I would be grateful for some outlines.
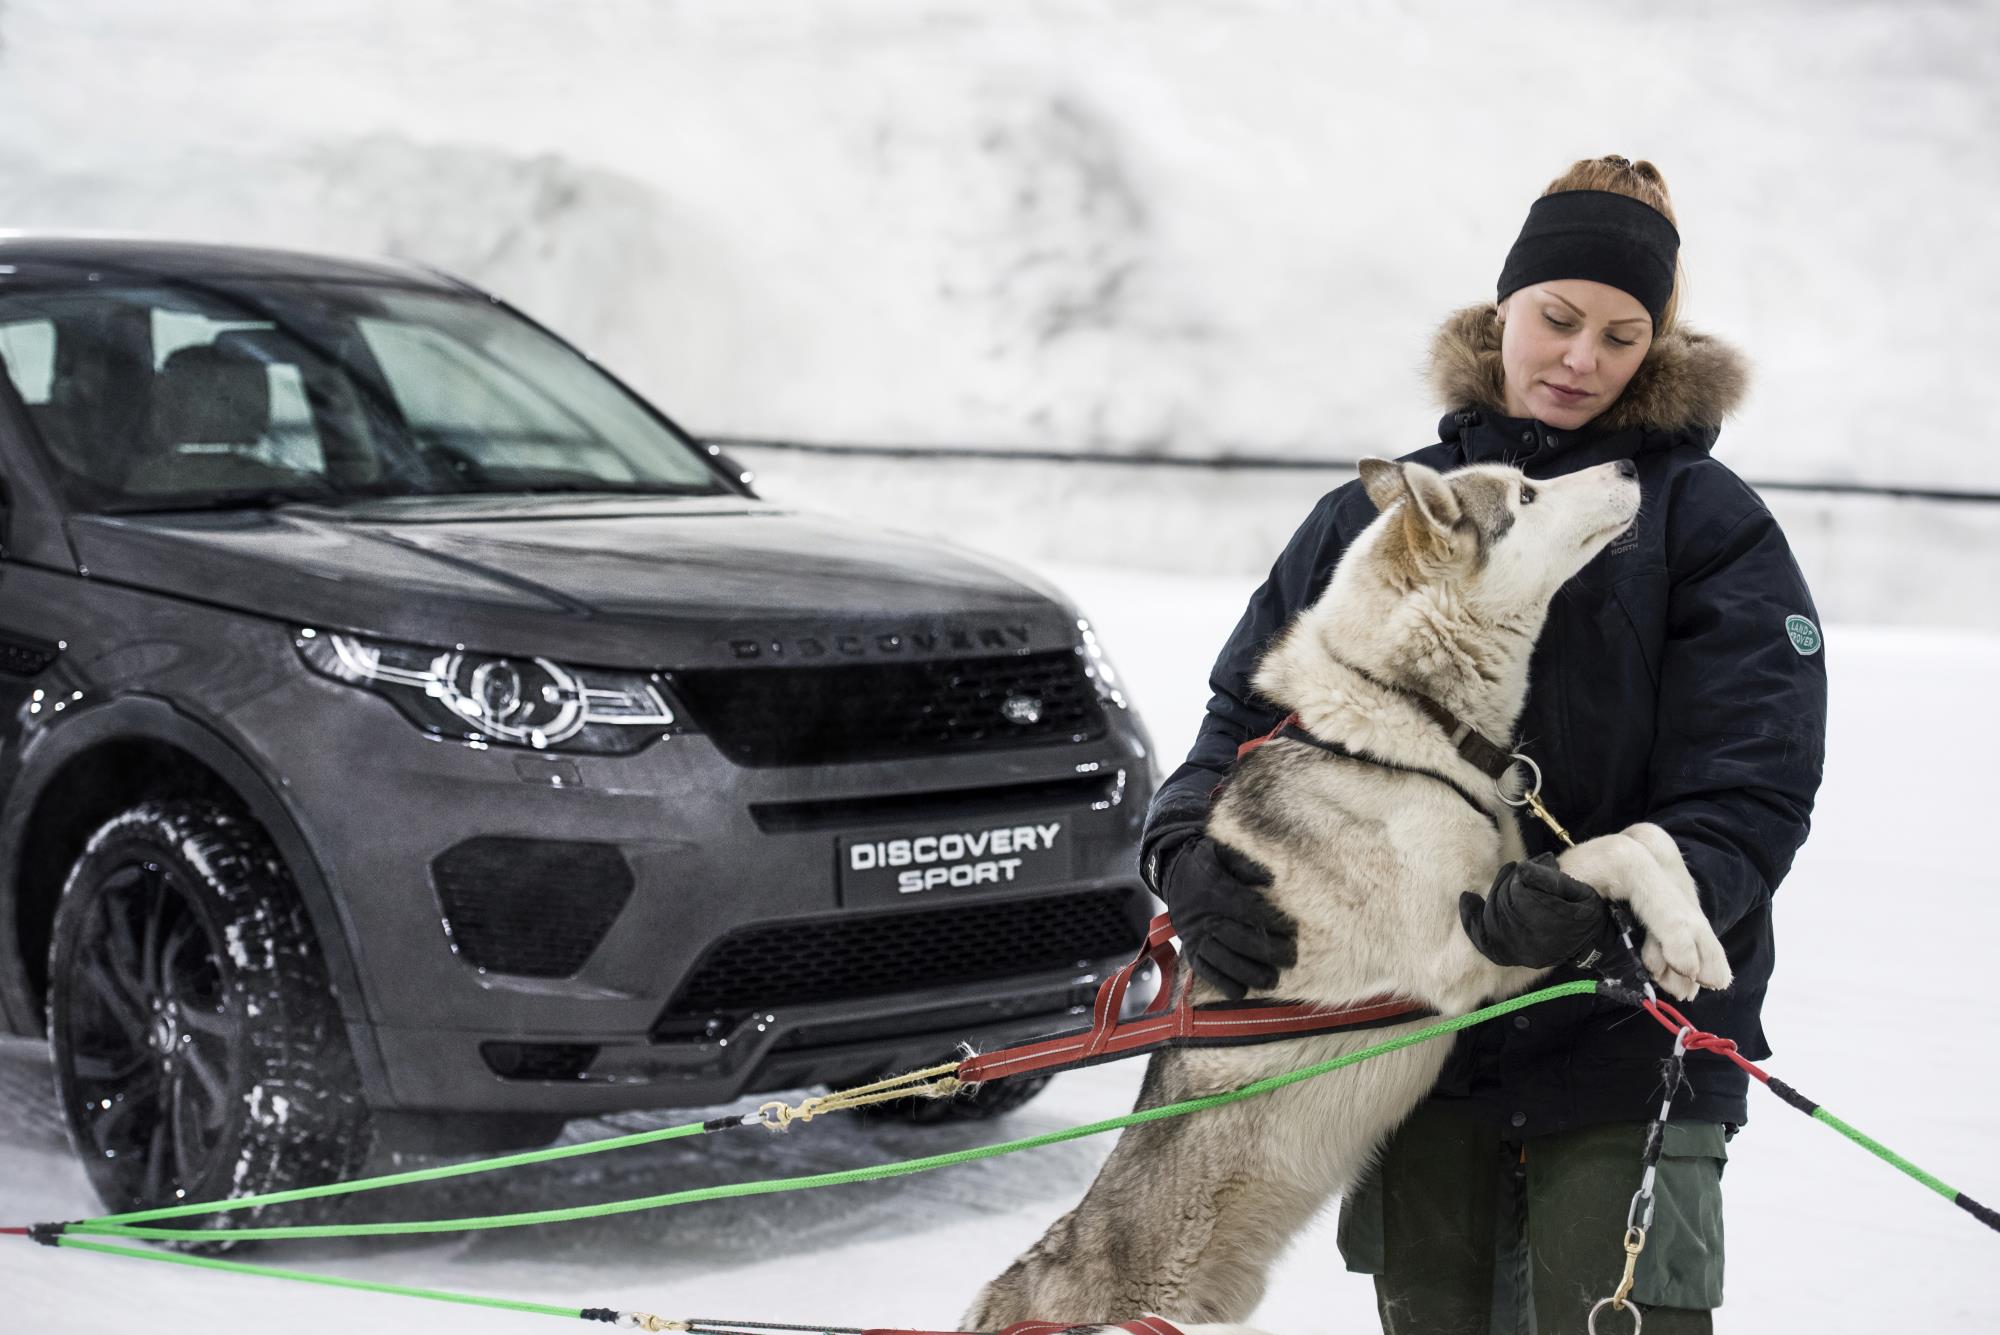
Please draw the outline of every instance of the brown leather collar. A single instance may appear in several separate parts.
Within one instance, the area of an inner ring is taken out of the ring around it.
[[[1498,782],[1513,764],[1511,748],[1493,742],[1433,698],[1422,693],[1382,680],[1366,670],[1344,660],[1335,659],[1344,667],[1379,688],[1400,695],[1414,703],[1444,731],[1448,739],[1460,755],[1487,776]]]

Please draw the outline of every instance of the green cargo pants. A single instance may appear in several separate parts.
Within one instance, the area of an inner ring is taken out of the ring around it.
[[[1481,1122],[1437,1104],[1427,1104],[1389,1140],[1376,1170],[1343,1200],[1337,1240],[1348,1270],[1374,1275],[1383,1335],[1579,1335],[1596,1300],[1611,1296],[1622,1274],[1625,1215],[1641,1176],[1645,1123],[1615,1123],[1512,1142]],[[1723,1252],[1720,1180],[1726,1156],[1724,1127],[1713,1122],[1670,1121],[1656,1187],[1657,1206],[1631,1294],[1644,1313],[1644,1335],[1708,1335],[1712,1309],[1722,1302]],[[1630,1318],[1608,1311],[1599,1318],[1603,1335],[1628,1335]]]

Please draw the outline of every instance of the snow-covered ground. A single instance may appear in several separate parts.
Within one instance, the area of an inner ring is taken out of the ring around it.
[[[1990,1203],[2000,1201],[2000,1081],[1984,1004],[2000,912],[1986,774],[2000,738],[1988,695],[2000,672],[2000,637],[1832,625],[1826,639],[1834,692],[1830,765],[1813,836],[1779,899],[1782,958],[1767,1016],[1778,1074],[1947,1181]],[[935,1328],[953,1324],[971,1293],[1075,1199],[1109,1144],[1097,1139],[883,1183],[731,1202],[542,1229],[362,1244],[273,1244],[255,1260],[342,1275],[582,1306],[632,1307],[667,1315]],[[1729,1282],[1719,1328],[1838,1335],[1996,1329],[1989,1280],[2000,1241],[1962,1212],[1764,1094],[1753,1091],[1752,1124],[1734,1144],[1727,1174]],[[48,1250],[0,1237],[0,1330],[31,1333],[134,1327],[167,1334],[533,1331],[551,1321]],[[859,1125],[839,1117],[776,1137],[745,1131],[412,1192],[402,1217],[491,1213],[849,1167],[1048,1130],[1127,1109],[1140,1071],[1128,1063],[1060,1077],[1043,1098],[997,1125],[927,1129]],[[1242,578],[1181,578],[1070,566],[1050,570],[1099,626],[1169,764],[1186,748],[1204,701],[1206,671],[1251,585]],[[79,1216],[94,1209],[50,1111],[43,1060],[31,1044],[0,1045],[0,1224]],[[1298,1239],[1256,1320],[1279,1335],[1375,1330],[1368,1281],[1342,1273],[1328,1217]],[[684,1117],[609,1118],[571,1128],[589,1138]]]

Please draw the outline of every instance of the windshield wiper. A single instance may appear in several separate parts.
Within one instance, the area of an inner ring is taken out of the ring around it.
[[[657,483],[653,484],[626,484],[606,482],[564,481],[512,484],[500,483],[465,487],[440,495],[574,495],[659,496],[663,497],[720,495],[725,494],[721,489],[705,485]]]
[[[134,514],[237,510],[272,510],[300,504],[335,504],[362,498],[331,489],[297,488],[246,488],[114,503],[102,507],[101,512],[112,514]]]

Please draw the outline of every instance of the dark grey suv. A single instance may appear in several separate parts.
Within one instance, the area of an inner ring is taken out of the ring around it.
[[[1136,946],[1149,910],[1132,855],[1152,781],[1149,745],[1087,623],[1033,577],[949,547],[794,512],[755,498],[743,474],[552,335],[487,295],[425,269],[229,247],[0,236],[0,400],[0,1018],[12,1032],[49,1034],[66,1118],[98,1191],[113,1208],[268,1190],[352,1171],[372,1139],[463,1149],[546,1139],[577,1114],[712,1103],[767,1089],[848,1082],[1059,1025],[1105,964]]]

